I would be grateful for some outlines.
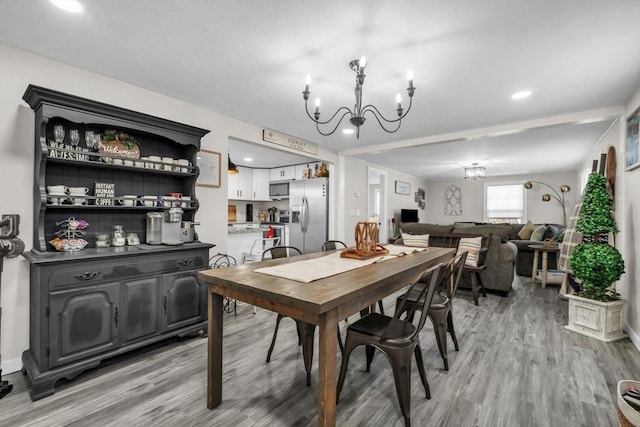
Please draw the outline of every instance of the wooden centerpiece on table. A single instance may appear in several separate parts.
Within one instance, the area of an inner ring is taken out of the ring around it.
[[[109,161],[106,159],[115,157],[117,158],[136,159],[140,159],[140,149],[134,137],[124,132],[118,132],[115,130],[104,130],[99,147],[99,152],[103,161]]]
[[[356,247],[346,249],[341,252],[341,257],[359,259],[363,260],[385,255],[389,253],[387,249],[377,243],[378,239],[378,224],[375,222],[357,222],[355,229],[355,235]]]

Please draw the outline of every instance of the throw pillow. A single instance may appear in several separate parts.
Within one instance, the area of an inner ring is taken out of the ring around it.
[[[406,246],[427,248],[429,241],[429,234],[417,235],[413,235],[405,233],[402,233],[403,244]]]
[[[535,229],[531,235],[529,240],[536,241],[543,241],[546,231],[546,226],[540,226]]]
[[[478,261],[481,245],[482,237],[475,237],[473,238],[461,238],[458,245],[457,254],[467,251],[468,252],[466,260],[465,265],[474,267],[478,267]]]
[[[518,234],[518,238],[519,236],[521,240],[530,240],[531,235],[533,232],[537,227],[530,221],[527,222],[527,223],[521,230]]]

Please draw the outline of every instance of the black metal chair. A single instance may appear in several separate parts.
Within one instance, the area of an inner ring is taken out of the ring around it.
[[[326,251],[340,249],[347,248],[347,245],[343,242],[339,240],[328,240],[323,243],[321,247],[321,251]]]
[[[428,282],[430,286],[421,286],[418,297],[413,302],[404,297],[400,310],[392,317],[386,316],[379,313],[369,313],[348,327],[345,346],[337,388],[337,402],[343,387],[351,352],[358,346],[365,345],[367,360],[366,371],[369,372],[375,348],[383,352],[391,364],[398,398],[406,426],[410,426],[411,378],[411,366],[412,352],[415,356],[421,380],[424,387],[427,400],[431,397],[424,366],[419,339],[419,334],[425,324],[427,315],[426,311],[422,311],[417,325],[399,318],[400,313],[406,312],[410,317],[415,311],[419,302],[424,306],[430,306],[440,275],[442,264],[438,264],[419,275],[413,280],[406,294],[410,295],[421,280]]]
[[[434,327],[434,331],[439,351],[444,363],[444,369],[449,371],[447,348],[447,330],[454,342],[455,350],[459,352],[459,347],[453,323],[452,310],[452,302],[464,270],[467,253],[466,251],[456,255],[448,264],[444,266],[438,283],[436,287],[436,292],[426,314],[431,320]],[[396,305],[396,314],[402,315],[401,308],[404,298],[417,304],[415,310],[424,311],[424,306],[417,301],[421,287],[428,286],[428,283],[420,282],[413,290],[410,294],[404,294],[397,298]],[[409,322],[414,319],[408,318]],[[407,305],[405,304],[405,313]]]
[[[210,258],[208,264],[209,264],[209,268],[213,269],[231,267],[237,265],[236,259],[232,256],[227,254],[219,253]],[[233,310],[234,315],[237,315],[237,300],[224,296],[223,299],[223,310],[228,313],[231,313]]]
[[[315,325],[295,319],[298,338],[298,345],[302,345],[303,353],[303,358],[305,366],[307,385],[310,385],[310,372],[312,363],[313,351],[313,343],[315,331]],[[290,246],[275,246],[265,250],[262,254],[262,261],[269,259],[285,258],[290,256],[301,255],[302,253],[298,248]],[[278,312],[275,327],[271,343],[267,354],[266,363],[270,362],[275,343],[280,322],[285,316]]]

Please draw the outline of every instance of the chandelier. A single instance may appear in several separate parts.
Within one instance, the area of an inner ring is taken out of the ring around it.
[[[402,119],[407,115],[411,108],[412,104],[412,99],[415,89],[413,85],[413,73],[410,69],[407,74],[408,84],[407,92],[409,97],[409,106],[405,112],[402,107],[400,94],[396,94],[397,114],[397,119],[386,119],[375,105],[369,104],[362,107],[362,93],[365,77],[364,71],[367,64],[366,59],[363,55],[359,60],[357,59],[350,62],[349,66],[356,74],[355,97],[355,104],[353,110],[347,107],[340,107],[327,121],[320,121],[320,102],[318,97],[315,101],[315,113],[311,115],[308,108],[308,101],[310,94],[309,88],[311,80],[311,76],[307,75],[303,94],[306,112],[310,119],[316,123],[316,128],[321,135],[326,136],[333,134],[346,116],[350,116],[349,120],[352,125],[356,127],[356,135],[359,140],[360,127],[365,123],[365,114],[370,113],[378,122],[384,131],[391,133],[396,132],[400,127]],[[323,132],[320,128],[321,125],[329,125],[338,115],[339,117],[333,129],[327,132]]]
[[[567,225],[566,217],[565,200],[564,193],[569,192],[570,190],[570,186],[564,184],[559,187],[560,193],[554,188],[550,185],[546,183],[538,181],[526,181],[523,185],[527,190],[532,189],[534,183],[540,184],[545,186],[551,189],[554,194],[545,193],[541,197],[541,201],[547,202],[554,198],[562,208],[563,218],[563,225]]]
[[[481,179],[485,179],[486,177],[486,168],[481,166],[480,167],[478,163],[472,163],[472,166],[468,167],[465,167],[465,179],[470,179],[474,180]]]

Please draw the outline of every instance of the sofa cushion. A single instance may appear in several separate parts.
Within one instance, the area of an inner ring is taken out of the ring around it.
[[[407,223],[403,222],[400,225],[401,232],[417,235],[418,234],[435,234],[450,233],[452,229],[452,225],[440,225],[424,223]]]
[[[484,225],[477,225],[473,227],[454,227],[453,233],[479,234],[485,237],[487,237],[491,235],[495,236],[499,236],[502,243],[506,242],[509,238],[511,231],[511,225],[509,224],[504,225],[494,224],[486,224]]]
[[[509,236],[508,240],[521,240],[518,234],[525,225],[526,224],[513,224],[511,230],[510,236]]]
[[[545,223],[547,230],[545,234],[544,239],[552,239],[556,238],[565,231],[566,227],[566,226],[558,224],[546,224]]]
[[[476,223],[474,222],[454,222],[453,226],[455,230],[455,228],[472,227],[476,226]]]
[[[526,225],[522,228],[518,234],[521,240],[530,240],[531,235],[536,228],[536,226],[530,221],[528,221]]]
[[[545,237],[545,234],[547,230],[547,226],[538,226],[533,232],[530,237],[530,240],[535,241],[543,241]]]
[[[480,252],[481,246],[482,237],[474,237],[472,238],[461,238],[458,245],[457,253],[468,252],[466,260],[465,265],[476,267],[478,266],[478,260]]]
[[[427,248],[429,245],[429,234],[414,235],[402,232],[404,233],[401,233],[402,237],[403,243],[406,246]]]

